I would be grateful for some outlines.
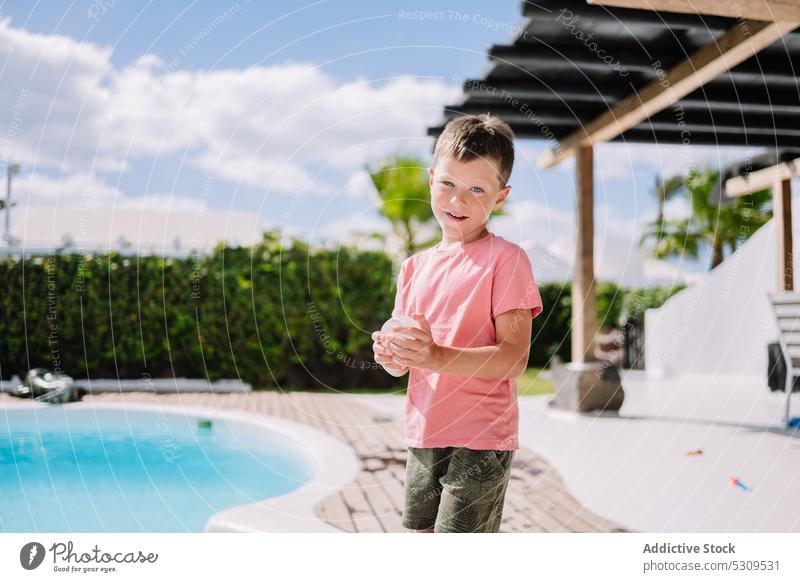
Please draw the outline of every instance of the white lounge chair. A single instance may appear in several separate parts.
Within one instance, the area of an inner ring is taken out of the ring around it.
[[[785,421],[788,428],[800,428],[800,418],[796,417],[792,418],[790,412],[791,396],[794,383],[794,378],[800,376],[800,293],[794,292],[784,292],[782,293],[770,293],[769,298],[774,311],[779,331],[779,342],[783,358],[786,364],[785,395]]]

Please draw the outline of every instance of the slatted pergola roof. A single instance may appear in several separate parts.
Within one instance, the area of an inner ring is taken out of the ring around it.
[[[510,124],[519,137],[558,140],[585,129],[587,125],[628,97],[636,98],[648,84],[663,82],[668,71],[705,47],[725,49],[720,39],[729,31],[742,40],[773,24],[718,16],[591,5],[582,0],[539,0],[522,5],[523,18],[512,42],[489,47],[490,64],[484,74],[464,81],[464,100],[445,107],[444,122],[462,113],[495,113]],[[800,30],[768,39],[764,49],[729,70],[724,70],[671,105],[607,140],[670,144],[687,143],[700,145],[800,147]],[[429,129],[430,135],[438,135],[444,124]]]

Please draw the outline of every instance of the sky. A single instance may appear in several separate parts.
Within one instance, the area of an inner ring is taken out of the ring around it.
[[[65,2],[1,2],[0,11],[0,165],[19,162],[22,171],[14,180],[15,217],[26,207],[60,207],[125,210],[255,212],[265,225],[315,244],[361,241],[361,232],[389,229],[376,210],[376,197],[364,169],[399,151],[428,161],[433,143],[424,130],[440,122],[444,105],[459,100],[461,79],[480,76],[487,66],[487,47],[507,40],[521,23],[518,0],[455,2],[320,1],[316,2],[131,2],[98,0]],[[688,165],[716,166],[745,157],[745,150],[692,147],[691,160],[681,148],[608,143],[596,148],[596,260],[599,277],[631,282],[647,278],[646,257],[635,247],[643,225],[655,215],[654,177],[686,171]],[[547,142],[519,139],[506,217],[492,219],[492,230],[556,264],[571,264],[574,251],[574,166],[568,161],[551,170],[537,170],[535,161]],[[658,267],[668,276],[707,270],[708,255],[697,261],[678,259]],[[679,200],[666,209],[671,217],[687,212],[686,204]]]

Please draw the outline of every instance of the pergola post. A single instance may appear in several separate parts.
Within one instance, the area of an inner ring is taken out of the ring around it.
[[[775,229],[777,256],[777,292],[793,291],[793,251],[791,193],[791,178],[786,179],[778,179],[773,188],[773,214]]]
[[[624,392],[617,367],[606,362],[597,361],[594,352],[594,346],[597,322],[593,250],[594,235],[593,148],[590,144],[576,147],[576,248],[572,295],[571,362],[564,365],[555,361],[551,367],[556,390],[549,406],[579,412],[586,412],[594,410],[615,411],[620,409],[624,400]]]
[[[593,181],[593,146],[580,146],[576,152],[576,248],[574,272],[574,278],[572,286],[572,328],[571,341],[572,363],[589,362],[594,360],[593,342],[596,331],[596,304],[593,255],[594,229],[593,204],[594,200]]]

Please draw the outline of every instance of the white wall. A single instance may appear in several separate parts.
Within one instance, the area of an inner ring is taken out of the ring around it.
[[[767,344],[777,340],[777,329],[767,295],[777,289],[776,248],[773,225],[771,221],[750,237],[747,242],[721,265],[704,276],[702,280],[674,296],[660,308],[647,310],[645,314],[645,364],[648,377],[660,377],[688,374],[703,374],[747,376],[767,384]],[[797,197],[792,207],[795,225],[799,219]],[[798,257],[799,237],[794,235],[794,256]],[[799,283],[795,264],[795,288]]]

